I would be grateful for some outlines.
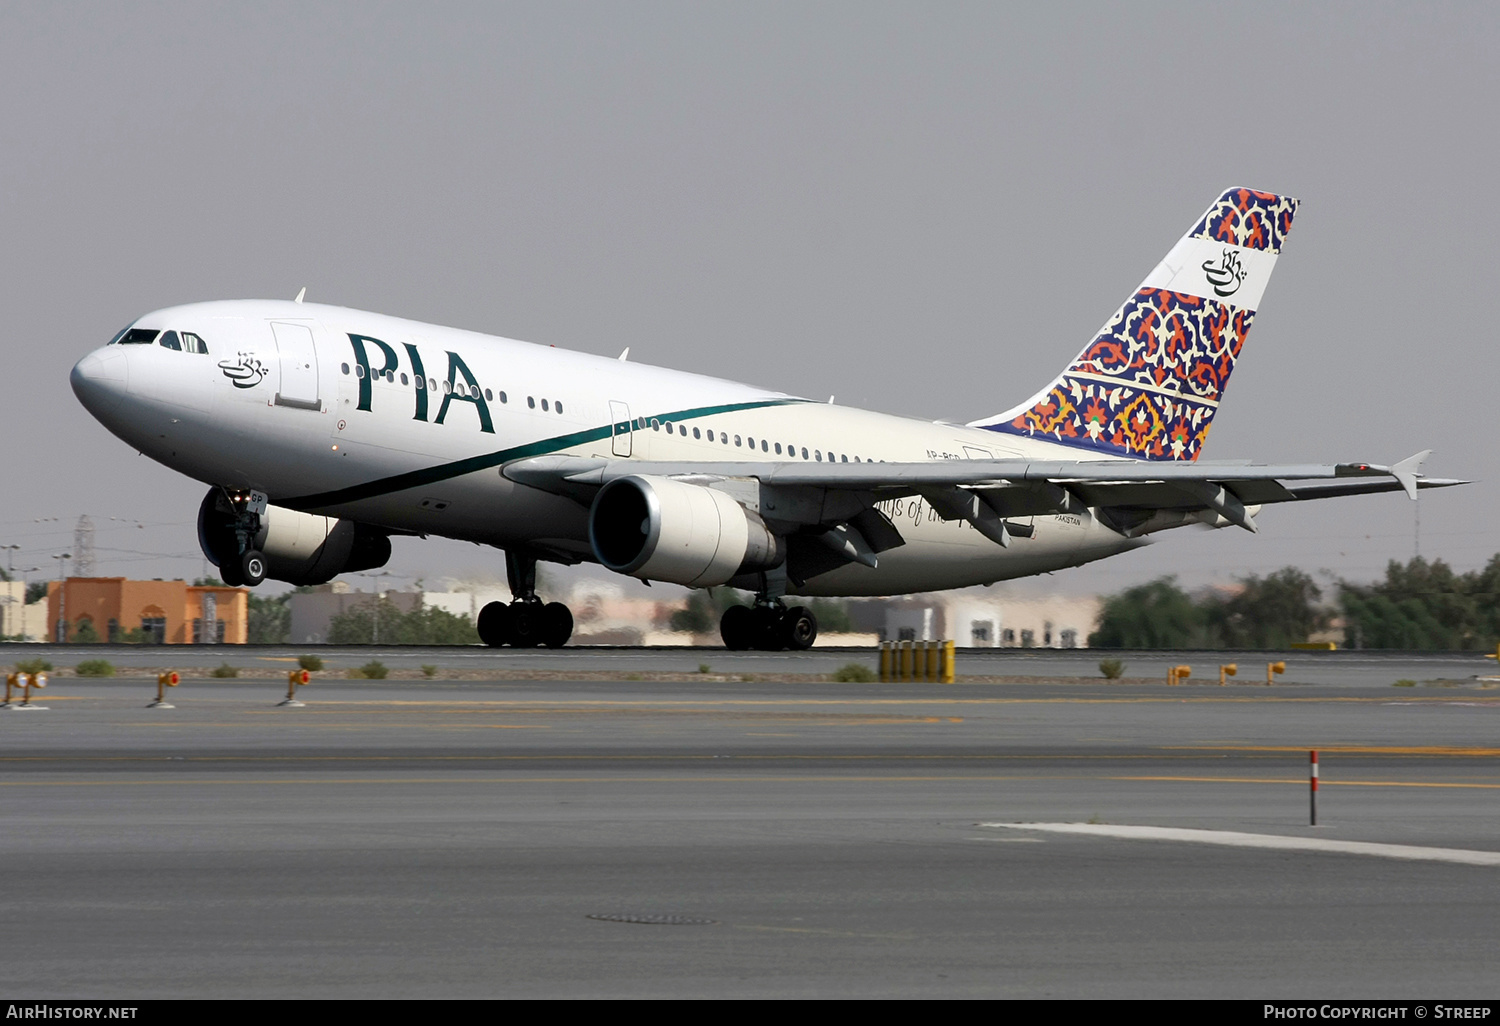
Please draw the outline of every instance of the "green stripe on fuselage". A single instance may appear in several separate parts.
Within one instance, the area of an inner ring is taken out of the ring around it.
[[[309,510],[346,504],[452,479],[521,459],[544,455],[587,443],[612,438],[614,427],[613,423],[467,458],[450,463],[396,475],[328,492],[296,497],[272,499],[276,504],[294,509]],[[811,402],[803,399],[777,399],[695,408],[672,413],[657,414],[647,419],[677,422],[747,410]]]

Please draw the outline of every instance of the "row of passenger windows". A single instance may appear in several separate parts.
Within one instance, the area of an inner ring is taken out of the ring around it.
[[[761,438],[758,443],[754,437],[737,435],[732,436],[734,446],[756,449],[758,445],[761,452],[787,456],[795,458],[799,455],[804,460],[839,462],[877,462],[872,459],[862,459],[857,455],[851,458],[848,454],[830,452],[825,455],[819,448],[810,450],[805,446],[799,447],[795,444],[787,444],[784,449],[782,443]],[[654,430],[664,430],[669,434],[675,433],[686,437],[690,430],[692,438],[715,442],[715,432],[712,428],[705,431],[698,428],[652,418],[649,426]],[[721,444],[730,445],[731,435],[721,431],[716,438]]]
[[[440,385],[437,379],[417,377],[415,381],[415,389],[437,391],[440,387],[444,394],[452,392],[462,397],[477,398],[480,394],[488,402],[495,402],[497,395],[490,389],[480,390],[461,381],[451,383],[445,380]],[[548,412],[554,411],[559,414],[565,412],[561,400],[550,401],[544,398],[540,400],[541,410]],[[343,363],[340,368],[345,376],[352,374],[358,378],[365,378],[365,367],[356,364],[352,369],[349,363]],[[383,375],[374,373],[374,378],[382,378],[389,383],[395,383],[397,376],[394,371],[386,370]],[[405,372],[399,374],[400,384],[404,386],[411,384],[411,380]],[[534,397],[527,396],[528,409],[536,409],[539,401]],[[503,390],[498,393],[498,399],[501,404],[508,404],[508,394]]]
[[[157,329],[127,328],[116,335],[109,344],[125,344],[146,345],[157,343],[164,348],[207,356],[209,350],[203,339],[195,333],[171,330],[161,331]]]

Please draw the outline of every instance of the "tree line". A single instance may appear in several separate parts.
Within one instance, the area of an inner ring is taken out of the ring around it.
[[[1367,585],[1338,579],[1328,602],[1310,574],[1291,566],[1264,576],[1238,577],[1236,589],[1185,592],[1170,575],[1104,598],[1098,629],[1088,637],[1091,648],[1279,649],[1308,640],[1309,636],[1337,625],[1343,633],[1342,648],[1493,650],[1500,641],[1500,557],[1497,553],[1482,570],[1457,573],[1443,560],[1389,561],[1384,579]]]

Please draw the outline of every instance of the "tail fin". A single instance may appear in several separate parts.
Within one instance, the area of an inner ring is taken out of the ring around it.
[[[1247,189],[1230,189],[1215,202],[1059,377],[1026,403],[1006,412],[970,424],[997,432],[1042,438],[1109,456],[1149,460],[1197,460],[1298,205],[1295,199]]]

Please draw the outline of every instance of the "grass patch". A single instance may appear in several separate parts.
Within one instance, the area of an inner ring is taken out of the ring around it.
[[[624,679],[628,681],[639,681],[643,679],[641,673],[627,673]]]
[[[82,661],[75,666],[75,673],[81,677],[114,677],[115,669],[108,660],[96,659]]]
[[[874,671],[861,663],[848,663],[836,670],[832,675],[832,679],[837,682],[849,682],[866,683],[873,682],[877,679]]]
[[[314,655],[303,655],[298,657],[298,664],[300,668],[312,672],[321,671],[324,667],[324,663],[320,656]]]
[[[232,666],[226,662],[211,671],[211,676],[220,679],[237,678],[239,673],[239,668]]]
[[[701,674],[707,674],[711,672],[710,664],[704,663],[698,665],[697,672]]]
[[[50,661],[43,659],[37,658],[26,660],[18,661],[15,665],[18,672],[27,673],[34,673],[45,672],[53,670],[53,666]]]
[[[348,677],[352,679],[361,679],[382,680],[387,678],[389,670],[383,663],[377,660],[372,660],[361,667],[348,670]]]
[[[1121,660],[1112,658],[1104,659],[1099,662],[1099,670],[1106,679],[1112,680],[1119,679],[1123,673],[1125,665]]]
[[[1416,687],[1416,681],[1409,679],[1399,679],[1392,685],[1398,687]]]
[[[438,666],[434,664],[424,664],[420,667],[425,678],[430,679],[434,678],[438,670]]]

